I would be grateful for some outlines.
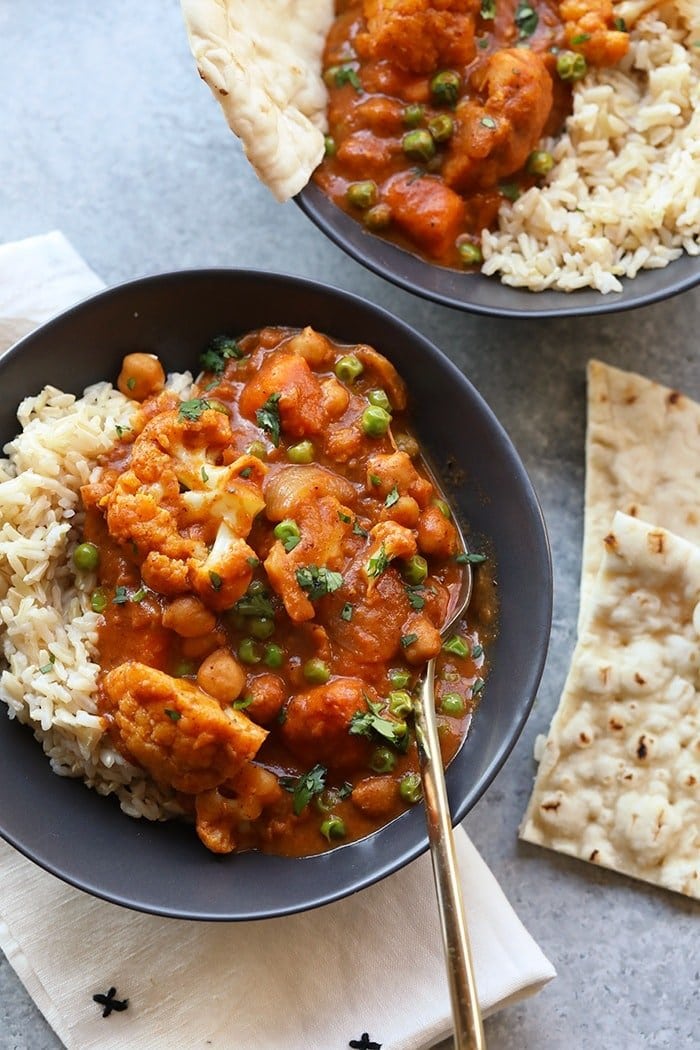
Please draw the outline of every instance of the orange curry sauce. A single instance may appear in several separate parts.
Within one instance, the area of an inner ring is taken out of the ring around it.
[[[437,703],[444,758],[450,760],[463,739],[486,672],[482,645],[492,629],[494,605],[488,564],[477,568],[475,594],[466,619],[442,651],[439,631],[465,571],[448,509],[422,466],[417,443],[408,430],[405,387],[392,365],[370,346],[339,346],[317,332],[267,328],[235,340],[219,336],[201,357],[204,372],[186,401],[163,389],[163,370],[151,355],[128,356],[118,386],[139,403],[130,428],[121,429],[97,481],[83,488],[84,539],[99,549],[98,585],[92,605],[100,613],[100,710],[116,747],[160,787],[173,793],[208,849],[223,853],[254,848],[287,855],[307,855],[365,836],[419,800],[417,759],[410,698],[427,658],[438,655]]]
[[[313,177],[334,202],[374,231],[435,262],[450,267],[480,264],[479,236],[482,229],[493,226],[504,198],[512,200],[552,169],[552,155],[537,149],[542,137],[558,134],[571,107],[571,84],[585,74],[588,65],[613,65],[628,50],[628,37],[622,20],[615,18],[610,0],[340,0],[324,53],[324,78],[329,89],[327,155]]]

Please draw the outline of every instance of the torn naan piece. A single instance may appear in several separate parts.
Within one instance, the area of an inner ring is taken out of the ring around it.
[[[520,834],[520,838],[700,899],[700,548],[665,530],[618,512],[605,542],[602,564],[591,595],[590,614],[578,642],[558,709],[551,725]]]
[[[221,106],[231,129],[241,140],[246,155],[259,176],[281,202],[288,199],[301,190],[323,157],[327,96],[321,74],[324,43],[334,17],[334,0],[182,0],[181,4],[191,49],[202,77]]]
[[[592,360],[588,367],[588,421],[586,443],[586,474],[583,552],[580,607],[578,626],[581,631],[589,610],[589,596],[601,559],[604,540],[616,510],[654,523],[700,545],[700,405],[678,392],[638,375]]]

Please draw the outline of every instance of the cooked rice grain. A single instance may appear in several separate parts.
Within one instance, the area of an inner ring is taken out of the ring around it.
[[[111,447],[117,436],[116,425],[128,426],[135,405],[105,382],[88,388],[80,399],[51,387],[22,402],[17,414],[24,431],[4,448],[7,459],[0,459],[0,701],[7,705],[9,716],[32,726],[57,775],[81,777],[101,794],[117,793],[123,809],[131,815],[159,819],[180,811],[172,799],[167,798],[113,748],[96,709],[98,615],[90,609],[90,596],[95,586],[95,575],[72,572],[72,552],[80,537],[81,513],[78,489],[95,476],[97,458]],[[185,390],[191,383],[191,375],[172,377],[171,388]]]
[[[502,205],[497,232],[483,231],[484,274],[500,274],[503,283],[539,291],[549,288],[568,291],[590,286],[604,293],[622,291],[621,276],[634,277],[641,269],[662,268],[682,254],[700,255],[700,4],[695,0],[674,0],[644,14],[632,25],[635,14],[650,5],[632,0],[619,6],[631,25],[629,54],[618,67],[591,71],[574,89],[574,108],[561,138],[543,141],[541,148],[552,152],[556,163],[544,186],[529,189],[515,202]]]

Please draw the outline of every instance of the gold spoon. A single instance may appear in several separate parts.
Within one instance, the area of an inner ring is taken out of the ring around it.
[[[454,1028],[454,1043],[456,1050],[485,1050],[485,1040],[462,896],[436,719],[434,691],[435,679],[435,657],[427,665],[414,711],[419,760],[432,864],[445,954]],[[459,596],[441,632],[443,639],[463,615],[471,599],[472,587],[471,566],[466,562]],[[453,514],[462,551],[467,554],[467,545]]]

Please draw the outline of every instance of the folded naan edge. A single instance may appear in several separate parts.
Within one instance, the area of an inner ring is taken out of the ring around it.
[[[279,200],[284,202],[302,189],[323,157],[327,96],[321,73],[325,39],[334,17],[334,0],[180,0],[191,49],[201,76],[223,109],[228,124],[241,141],[246,155],[262,180]]]

